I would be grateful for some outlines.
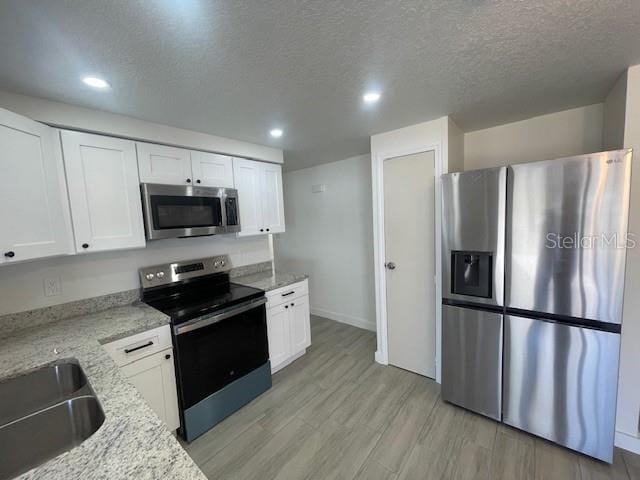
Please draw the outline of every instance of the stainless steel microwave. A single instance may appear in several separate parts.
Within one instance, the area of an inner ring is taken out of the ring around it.
[[[238,232],[240,231],[240,224],[238,198],[237,190],[226,188],[172,185],[142,183],[141,188],[146,235],[149,240],[169,238],[202,236]]]

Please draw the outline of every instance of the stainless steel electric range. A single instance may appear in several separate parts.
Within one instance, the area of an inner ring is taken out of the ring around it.
[[[265,291],[229,282],[229,261],[226,255],[154,266],[141,269],[142,298],[144,302],[170,316],[181,419],[180,436],[190,442],[271,387],[271,377],[266,324]]]

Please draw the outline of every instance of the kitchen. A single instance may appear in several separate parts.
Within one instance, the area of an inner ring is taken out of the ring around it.
[[[516,64],[494,73],[455,50],[456,82],[432,49],[416,56],[426,34],[411,24],[411,11],[451,26],[454,17],[468,27],[446,38],[473,41],[473,27],[486,29],[485,45],[527,55],[527,45],[507,41],[503,29],[516,28],[518,12],[508,5],[409,6],[392,12],[381,1],[371,8],[276,4],[270,6],[192,1],[120,6],[89,2],[82,6],[56,2],[9,2],[0,8],[5,53],[0,56],[1,238],[0,277],[0,444],[0,478],[475,478],[640,478],[640,396],[636,365],[638,260],[634,248],[591,244],[595,252],[568,284],[552,271],[536,278],[546,261],[578,268],[554,249],[531,269],[529,243],[512,240],[535,223],[549,221],[543,233],[633,236],[638,227],[639,180],[632,172],[640,137],[640,59],[632,41],[637,7],[624,1],[616,13],[594,6],[568,6],[552,1],[531,8],[518,36],[550,46],[528,53],[531,62],[544,57],[543,80],[519,76]],[[551,344],[521,342],[513,315],[537,321],[529,332],[565,328],[592,338],[611,338],[609,353],[593,361],[591,346],[563,357]],[[356,25],[362,17],[367,38],[385,38],[385,70],[404,72],[401,89],[386,74],[357,74],[370,52],[338,18]],[[427,99],[408,101],[426,85],[394,50],[410,52],[415,65],[440,65]],[[597,9],[604,30],[558,29],[560,22],[578,18],[590,25]],[[326,45],[339,38],[364,55],[357,61]],[[557,190],[573,195],[579,179],[589,177],[581,201],[558,200]],[[567,64],[572,77],[549,65],[579,50],[582,60]],[[500,172],[499,188],[484,185],[477,179],[489,171]],[[597,48],[595,40],[615,27],[625,33]],[[468,329],[482,311],[498,323]],[[602,66],[591,82],[584,81],[588,60]],[[470,68],[487,91],[463,81]],[[201,50],[216,37],[224,54]],[[547,16],[544,33],[532,21],[542,10]],[[332,73],[351,66],[341,88]],[[574,390],[573,371],[581,371],[582,390]],[[452,246],[477,224],[471,241]],[[510,102],[491,96],[492,83]],[[491,230],[493,211],[506,213]],[[234,26],[252,27],[246,40]],[[550,48],[563,38],[572,48]],[[482,188],[459,187],[469,178]],[[536,171],[546,161],[557,170]],[[552,284],[558,293],[543,300]],[[202,71],[192,68],[202,54]],[[577,224],[571,214],[591,219]]]

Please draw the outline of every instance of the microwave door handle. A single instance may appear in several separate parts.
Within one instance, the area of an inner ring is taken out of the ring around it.
[[[252,300],[224,310],[220,312],[206,316],[200,317],[180,325],[174,326],[174,334],[179,335],[208,326],[260,306],[267,303],[266,297],[261,298],[256,300]]]

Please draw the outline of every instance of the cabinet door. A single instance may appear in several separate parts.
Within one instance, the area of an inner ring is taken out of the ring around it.
[[[175,373],[172,347],[161,352],[144,358],[123,367],[122,370],[125,375],[140,393],[151,408],[167,426],[171,431],[175,430],[180,426]]]
[[[272,372],[276,371],[288,358],[290,354],[289,309],[283,305],[267,310],[267,326],[269,353]]]
[[[261,195],[261,163],[256,161],[233,158],[233,168],[235,188],[238,189],[241,230],[237,235],[241,236],[255,235],[264,232],[264,228],[262,220]]]
[[[311,345],[310,330],[310,320],[309,297],[305,295],[291,300],[289,304],[289,314],[291,351],[290,354],[294,355],[303,351]]]
[[[72,237],[65,179],[59,140],[56,130],[22,116],[0,109],[0,143],[2,150],[0,157],[0,254],[0,264],[58,255],[72,253]]]
[[[195,151],[191,151],[191,161],[193,176],[193,181],[198,185],[214,187],[234,188],[233,167],[233,162],[232,158],[228,156],[204,152]]]
[[[261,173],[261,199],[263,222],[262,228],[264,228],[265,232],[274,233],[285,232],[282,177],[282,167],[279,165],[264,163],[260,163]]]
[[[138,142],[136,145],[138,156],[138,163],[140,182],[145,183],[151,183],[181,185],[192,183],[192,174],[190,152],[189,150],[159,145],[143,143]]]
[[[118,249],[145,247],[145,241],[135,147],[131,141],[77,132],[62,131],[62,140],[75,238],[76,251],[80,253]]]

